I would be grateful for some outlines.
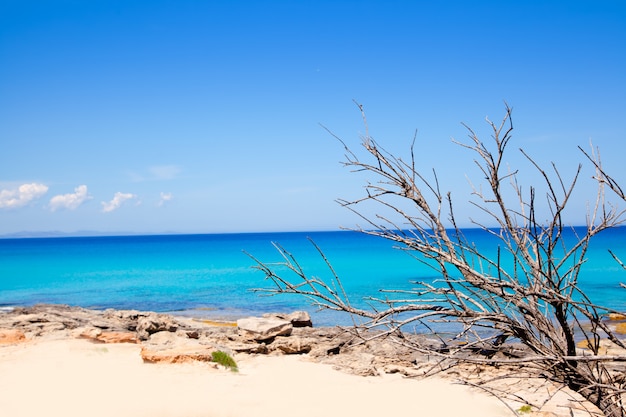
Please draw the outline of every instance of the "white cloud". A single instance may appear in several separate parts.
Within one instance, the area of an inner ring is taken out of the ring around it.
[[[126,193],[116,192],[112,200],[108,202],[101,202],[103,207],[102,211],[106,213],[111,212],[117,209],[126,201],[138,197],[135,195],[130,193]]]
[[[74,210],[79,207],[82,203],[91,198],[87,193],[87,185],[80,185],[74,189],[74,193],[72,193],[61,195],[57,195],[51,198],[49,203],[49,207],[51,211],[55,211],[59,209],[63,209]]]
[[[35,183],[25,184],[18,187],[18,189],[10,190],[5,189],[0,191],[0,208],[7,209],[13,209],[25,206],[32,201],[41,197],[48,192],[48,188],[46,185]]]
[[[167,193],[161,192],[160,195],[160,199],[156,206],[160,207],[163,206],[166,202],[170,201],[173,199],[173,195],[171,193]]]

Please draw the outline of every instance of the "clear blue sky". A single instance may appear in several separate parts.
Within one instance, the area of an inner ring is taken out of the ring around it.
[[[365,179],[342,167],[343,149],[319,124],[323,124],[356,148],[364,127],[353,99],[365,105],[371,135],[392,151],[405,153],[416,131],[422,168],[438,170],[442,189],[454,191],[460,221],[471,214],[466,177],[479,178],[468,153],[450,141],[467,137],[461,121],[470,125],[489,140],[484,117],[501,120],[504,100],[514,108],[515,131],[510,163],[529,169],[516,150],[521,146],[541,162],[555,161],[568,176],[582,158],[575,146],[599,145],[606,167],[626,185],[626,3],[622,1],[430,1],[270,1],[0,0],[0,235],[21,231],[184,232],[227,232],[335,229],[360,222],[334,200],[359,196]],[[583,188],[576,201],[580,216],[572,215],[573,223],[584,219],[585,201],[593,198],[593,190]],[[594,173],[586,168],[585,179]]]

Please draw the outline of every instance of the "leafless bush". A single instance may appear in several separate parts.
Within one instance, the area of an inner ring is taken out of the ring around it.
[[[573,389],[598,406],[607,416],[616,417],[626,415],[622,401],[624,382],[608,365],[626,357],[601,355],[600,341],[607,338],[620,347],[625,347],[602,318],[611,309],[597,306],[579,289],[578,278],[591,240],[599,233],[623,222],[625,213],[605,201],[605,186],[624,196],[617,183],[605,173],[598,157],[586,155],[596,168],[597,194],[589,205],[584,233],[565,224],[564,215],[580,176],[582,165],[577,166],[570,178],[565,178],[553,163],[548,171],[520,149],[542,178],[542,183],[525,188],[518,183],[518,172],[505,168],[513,127],[510,109],[507,105],[501,124],[488,121],[491,131],[491,141],[485,144],[469,126],[469,142],[455,142],[474,155],[474,161],[483,175],[482,182],[473,186],[474,204],[490,221],[473,223],[497,241],[497,255],[489,256],[465,237],[457,221],[451,194],[440,191],[436,172],[429,179],[417,164],[413,142],[409,159],[405,160],[389,153],[367,134],[361,139],[365,154],[362,158],[345,145],[346,167],[373,175],[377,180],[367,183],[363,198],[339,202],[360,216],[368,226],[357,228],[360,232],[390,240],[436,270],[440,278],[433,282],[417,282],[412,290],[383,290],[384,296],[370,298],[372,309],[354,307],[330,264],[333,278],[327,281],[308,276],[290,253],[277,245],[284,258],[281,268],[258,261],[258,266],[275,285],[269,292],[299,294],[312,298],[319,307],[347,312],[365,319],[353,331],[385,326],[386,330],[376,336],[384,335],[453,363],[483,362],[498,363],[530,368]],[[425,339],[405,337],[408,328],[437,329],[443,323],[455,323],[459,331],[452,335],[436,334],[441,343],[423,343]],[[523,344],[531,353],[521,357],[495,356],[511,341]],[[363,214],[359,207],[373,202],[382,214],[371,217]],[[547,208],[547,221],[538,220],[539,204]],[[579,339],[588,341],[586,354],[577,349]],[[576,235],[574,241],[564,236],[570,230]],[[283,273],[285,266],[297,279]]]

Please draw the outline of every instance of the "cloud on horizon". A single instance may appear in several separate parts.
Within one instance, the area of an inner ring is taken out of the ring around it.
[[[107,213],[114,211],[121,207],[121,206],[125,201],[137,198],[137,196],[131,193],[116,192],[112,200],[108,202],[101,202],[102,206],[102,212]]]
[[[80,185],[74,189],[74,193],[70,193],[61,195],[57,195],[51,198],[49,204],[49,209],[54,212],[59,209],[63,209],[74,210],[86,201],[92,198],[87,193],[87,185]]]
[[[20,185],[17,189],[9,190],[5,189],[0,191],[0,209],[16,209],[27,205],[32,201],[40,198],[47,193],[48,188],[45,184],[31,183]]]

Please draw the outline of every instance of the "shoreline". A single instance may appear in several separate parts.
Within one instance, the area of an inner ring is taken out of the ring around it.
[[[383,340],[372,343],[357,343],[348,335],[337,328],[293,327],[288,334],[276,335],[261,341],[242,335],[242,328],[147,312],[116,310],[98,311],[66,306],[42,305],[0,313],[0,410],[10,410],[9,415],[20,417],[39,415],[96,416],[246,417],[250,415],[280,417],[332,415],[338,414],[368,416],[411,414],[446,416],[511,416],[525,404],[521,398],[533,405],[535,412],[524,415],[550,417],[595,415],[580,410],[595,408],[570,391],[556,389],[539,380],[502,378],[501,370],[489,368],[453,370],[425,378],[423,369],[432,367],[432,359],[397,347]],[[229,352],[238,364],[239,372],[233,374],[210,360],[214,350]],[[508,391],[514,396],[501,400],[488,392],[496,390]],[[487,380],[497,381],[496,385],[477,386]]]

